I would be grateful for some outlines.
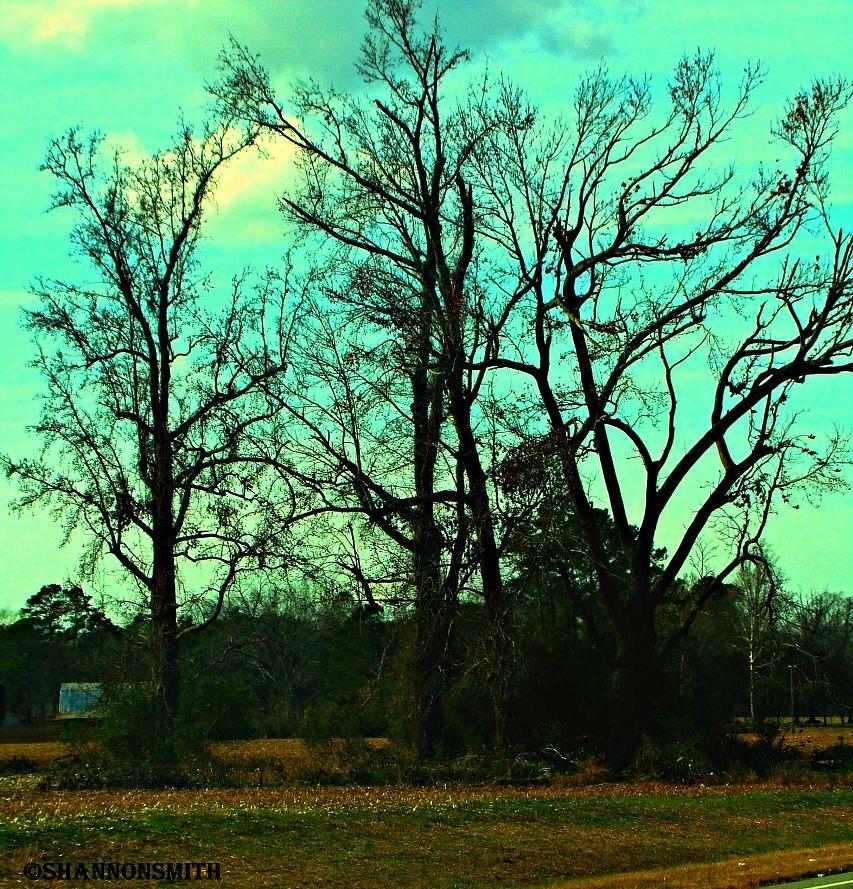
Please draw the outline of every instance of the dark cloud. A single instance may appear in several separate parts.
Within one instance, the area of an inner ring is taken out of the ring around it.
[[[613,37],[625,19],[641,14],[641,0],[499,0],[424,0],[420,21],[428,28],[437,13],[449,41],[480,55],[522,41],[552,56],[591,59],[619,53]],[[269,68],[286,76],[311,76],[347,89],[359,82],[353,66],[366,28],[363,3],[358,0],[327,0],[308,2],[287,2],[283,0],[260,0],[239,5],[224,4],[221,13],[210,3],[204,14],[207,41],[217,32],[222,40],[229,32],[261,54]],[[203,49],[204,38],[195,38]]]
[[[464,4],[450,0],[429,0],[423,8],[433,14],[437,11],[450,37],[475,51],[485,51],[517,41],[527,41],[551,55],[588,59],[617,52],[612,35],[617,31],[616,22],[622,23],[626,16],[633,17],[641,13],[640,0],[597,2],[593,0],[468,0]]]

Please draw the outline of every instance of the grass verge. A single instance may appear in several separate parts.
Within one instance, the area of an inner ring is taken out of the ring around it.
[[[709,864],[687,865],[611,875],[591,879],[587,877],[553,884],[549,889],[644,889],[694,889],[698,887],[705,889],[749,889],[796,878],[828,873],[836,873],[853,869],[853,842],[808,849],[782,851],[750,856],[741,856]]]
[[[539,887],[752,886],[754,880],[807,872],[811,850],[834,848],[837,862],[853,862],[853,791],[848,789],[706,788],[678,790],[649,785],[564,789],[323,788],[172,791],[32,792],[24,781],[8,779],[0,790],[0,880],[12,886],[26,861],[221,861],[223,886],[315,887],[335,886],[377,889],[478,889],[489,886]],[[811,868],[830,866],[816,860]]]

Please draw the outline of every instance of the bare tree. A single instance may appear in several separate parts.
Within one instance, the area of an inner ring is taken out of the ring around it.
[[[659,667],[728,576],[753,553],[776,501],[839,485],[840,435],[818,450],[790,408],[797,385],[809,378],[851,370],[851,238],[831,225],[825,162],[838,114],[848,102],[849,88],[842,80],[819,81],[791,102],[775,130],[780,166],[742,179],[731,165],[714,166],[724,141],[744,116],[761,73],[749,66],[735,97],[726,103],[711,56],[700,53],[677,64],[662,114],[655,111],[649,81],[611,77],[603,67],[580,81],[569,121],[546,123],[518,90],[503,81],[467,92],[464,103],[449,111],[445,80],[466,56],[446,49],[437,27],[425,34],[416,27],[416,3],[389,0],[369,5],[369,27],[359,69],[378,98],[371,103],[302,84],[288,108],[279,101],[258,58],[235,44],[223,58],[223,78],[213,90],[229,112],[297,147],[304,176],[302,190],[281,202],[298,226],[327,237],[332,299],[391,335],[369,334],[401,349],[394,365],[406,380],[412,408],[398,413],[410,424],[413,491],[404,497],[371,487],[366,464],[356,453],[358,406],[333,421],[349,435],[346,455],[336,444],[335,466],[346,467],[364,513],[377,523],[392,513],[411,527],[408,543],[421,619],[439,612],[442,559],[469,528],[491,630],[494,700],[499,703],[506,634],[498,470],[512,430],[528,433],[528,460],[558,459],[594,564],[600,593],[617,640],[613,764],[630,762],[650,721]],[[436,514],[438,456],[447,449],[459,513],[458,534],[443,538]],[[678,577],[711,537],[720,556],[702,584],[686,591]],[[662,521],[689,495],[694,512],[666,558],[660,559]],[[617,560],[609,555],[596,496],[607,501],[621,552]],[[803,260],[818,228],[829,257]],[[681,618],[659,639],[658,615],[665,606]],[[491,373],[496,412],[487,419],[482,392]],[[351,376],[341,350],[335,377],[343,394]],[[707,398],[704,425],[695,431],[698,398]],[[500,445],[489,450],[483,430],[488,419]],[[443,645],[447,622],[428,638]],[[517,379],[528,381],[525,394],[515,395]],[[433,657],[422,676],[437,674]]]
[[[778,656],[780,642],[778,630],[781,618],[788,603],[781,588],[777,569],[772,561],[763,556],[755,561],[746,562],[738,569],[735,580],[737,591],[732,618],[734,632],[739,643],[743,645],[747,663],[747,675],[748,713],[751,719],[756,718],[756,685],[763,672],[773,665]]]
[[[504,294],[484,287],[477,241],[474,193],[465,173],[475,144],[495,122],[481,117],[478,130],[467,106],[450,106],[448,80],[468,54],[447,48],[437,27],[423,32],[416,23],[417,4],[408,0],[378,0],[367,7],[368,33],[357,68],[378,98],[371,102],[322,90],[314,82],[299,86],[288,106],[280,103],[258,58],[236,43],[223,55],[223,79],[212,89],[229,112],[297,147],[303,175],[301,189],[282,199],[282,207],[302,231],[322,236],[326,243],[323,274],[326,298],[318,313],[328,319],[315,342],[326,344],[325,373],[335,392],[334,436],[311,420],[312,433],[340,479],[346,477],[359,508],[379,529],[410,554],[418,639],[416,643],[422,746],[429,747],[439,728],[442,662],[461,577],[472,551],[492,638],[488,659],[497,740],[502,738],[507,612],[500,560],[500,532],[493,484],[489,478],[489,436],[477,428],[482,412],[477,404],[487,369],[472,369],[486,346],[483,323],[489,300]],[[377,400],[390,408],[392,426],[403,424],[408,451],[383,473],[388,480],[395,472],[408,489],[402,497],[391,482],[377,484],[382,473],[362,449],[368,438],[363,416]],[[357,365],[365,361],[383,369],[366,396],[366,378]],[[341,335],[329,325],[330,318],[343,323]]]
[[[3,458],[6,470],[20,485],[19,509],[47,503],[66,526],[66,539],[77,531],[87,542],[83,568],[90,571],[108,554],[125,570],[131,590],[124,598],[147,615],[153,679],[165,723],[175,715],[179,691],[179,640],[214,622],[229,590],[244,572],[281,556],[281,534],[296,503],[283,475],[265,469],[278,460],[277,393],[286,369],[284,285],[270,277],[251,290],[244,274],[234,279],[228,292],[218,293],[200,267],[197,250],[204,214],[223,166],[253,143],[255,134],[223,120],[197,134],[183,124],[172,147],[130,167],[119,152],[107,160],[98,155],[102,140],[71,131],[51,143],[43,168],[58,182],[53,208],[70,208],[77,219],[70,238],[76,252],[87,264],[90,274],[80,283],[40,278],[33,291],[41,305],[24,313],[39,349],[34,363],[45,383],[41,418],[33,429],[45,445],[39,460]]]
[[[810,723],[816,722],[819,711],[826,725],[829,716],[840,715],[849,719],[853,670],[851,659],[851,643],[853,639],[853,605],[850,598],[838,593],[824,592],[793,596],[787,608],[785,642],[789,653],[792,687],[796,677],[801,707],[805,709]]]
[[[558,455],[596,568],[600,592],[619,641],[613,762],[621,767],[631,760],[651,719],[658,664],[690,628],[708,599],[755,548],[777,498],[793,499],[799,489],[826,490],[838,486],[843,440],[832,436],[820,452],[791,409],[797,387],[807,379],[853,370],[853,301],[851,295],[853,240],[830,224],[825,163],[837,116],[850,97],[849,85],[839,80],[817,81],[788,105],[774,133],[781,159],[775,173],[762,168],[744,183],[730,164],[714,172],[711,162],[724,139],[744,114],[760,73],[748,67],[738,94],[726,108],[711,56],[702,54],[680,61],[669,86],[669,107],[656,117],[648,81],[611,78],[603,68],[582,80],[576,91],[571,121],[558,126],[542,125],[519,92],[506,87],[496,112],[520,122],[514,131],[497,130],[475,150],[493,241],[514,260],[520,282],[513,305],[517,323],[491,338],[499,349],[490,366],[526,374],[539,398],[543,422],[536,440],[540,452]],[[606,498],[632,579],[629,592],[620,592],[611,571],[594,498]],[[660,545],[661,519],[685,495],[692,499],[691,516],[660,570],[653,570],[653,553]],[[720,558],[705,583],[685,597],[676,579],[711,533]],[[673,631],[659,639],[656,616],[669,603],[682,615]],[[829,254],[815,258],[810,233],[819,231]]]
[[[401,354],[397,330],[380,331],[362,316],[363,309],[342,305],[339,292],[317,304],[303,322],[293,358],[298,368],[287,408],[306,433],[295,445],[301,483],[317,497],[321,529],[316,536],[328,554],[318,560],[356,583],[356,590],[374,611],[390,605],[414,608],[413,672],[414,736],[422,753],[429,753],[442,737],[442,705],[453,668],[449,658],[451,628],[461,587],[470,573],[466,521],[458,519],[461,498],[448,465],[455,461],[446,448],[442,392],[438,388],[423,412],[415,415],[412,377],[419,376],[418,365]]]

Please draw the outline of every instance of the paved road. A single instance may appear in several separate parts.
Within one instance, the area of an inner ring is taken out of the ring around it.
[[[823,877],[817,877],[791,883],[777,884],[776,886],[766,887],[764,889],[812,889],[812,887],[820,887],[820,889],[829,889],[829,887],[853,887],[853,872],[845,872],[847,873],[835,874]]]

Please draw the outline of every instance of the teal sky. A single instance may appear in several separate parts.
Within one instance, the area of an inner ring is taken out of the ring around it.
[[[197,121],[205,101],[204,82],[214,77],[218,51],[230,33],[261,53],[279,84],[309,75],[342,89],[359,89],[352,65],[363,30],[361,0],[0,0],[0,74],[4,107],[0,127],[0,451],[23,457],[38,448],[24,428],[36,419],[39,380],[27,366],[32,346],[19,328],[19,308],[29,300],[25,289],[35,276],[60,277],[78,275],[67,255],[69,216],[45,213],[53,183],[37,170],[49,138],[76,124],[101,131],[132,154],[155,150],[169,141],[180,108]],[[549,111],[560,111],[570,100],[578,75],[604,58],[614,73],[650,74],[661,91],[678,56],[697,47],[715,49],[724,80],[734,87],[746,61],[761,60],[768,74],[752,105],[754,114],[729,143],[732,158],[747,165],[773,157],[766,133],[784,100],[817,75],[852,74],[848,51],[853,42],[853,4],[848,0],[727,0],[712,3],[669,0],[448,0],[428,1],[425,10],[438,9],[451,41],[471,48],[475,62],[506,73]],[[273,197],[287,186],[289,157],[281,150],[265,161],[248,155],[226,174],[217,196],[218,209],[209,226],[206,253],[217,269],[229,274],[247,265],[275,263],[284,246]],[[853,502],[849,493],[826,498],[819,507],[780,511],[773,519],[767,536],[794,588],[853,591]],[[76,559],[73,547],[59,549],[60,532],[47,515],[14,516],[6,506],[15,490],[0,479],[0,607],[19,607],[40,585],[73,576]],[[851,429],[851,381],[834,380],[806,391],[806,420],[817,433],[835,423]],[[853,151],[853,113],[847,109],[832,160],[834,202],[838,221],[853,226],[853,190],[849,176]]]

